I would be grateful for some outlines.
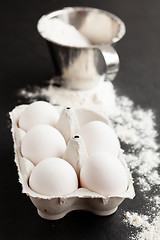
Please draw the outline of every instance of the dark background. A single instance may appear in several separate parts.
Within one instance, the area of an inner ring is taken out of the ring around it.
[[[160,0],[149,1],[141,0],[109,0],[103,1],[97,0],[73,1],[61,0],[9,1],[0,1],[0,110],[0,136],[1,152],[0,179],[1,187],[0,191],[1,195],[0,200],[1,211],[0,240],[39,239],[84,239],[115,240],[128,239],[134,229],[133,229],[122,224],[122,218],[121,209],[141,210],[144,201],[137,195],[133,201],[126,200],[120,207],[116,213],[108,217],[99,217],[84,211],[78,211],[72,212],[62,219],[57,221],[50,221],[44,220],[38,216],[36,209],[32,204],[27,196],[21,193],[21,186],[18,182],[17,170],[14,162],[13,145],[10,130],[10,124],[8,113],[19,103],[18,90],[23,87],[37,85],[41,86],[52,76],[53,72],[50,56],[46,45],[44,41],[39,35],[36,28],[37,20],[44,14],[50,11],[62,8],[66,6],[87,6],[100,8],[111,12],[120,17],[126,23],[127,33],[123,39],[118,43],[117,48],[121,61],[120,71],[114,83],[115,88],[117,89],[120,95],[125,95],[131,98],[136,104],[146,108],[152,108],[156,113],[157,129],[160,130],[160,96],[159,98],[160,87]]]

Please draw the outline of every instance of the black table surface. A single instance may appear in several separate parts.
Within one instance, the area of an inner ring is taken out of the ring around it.
[[[86,6],[100,8],[111,12],[117,15],[125,22],[127,31],[125,37],[118,43],[117,48],[121,61],[121,65],[119,73],[114,83],[114,85],[120,95],[124,95],[130,97],[136,105],[139,105],[145,109],[152,108],[156,114],[157,129],[160,133],[160,124],[159,120],[160,116],[160,51],[160,21],[159,17],[160,9],[160,0],[151,1],[147,0],[136,1],[126,0],[107,0],[109,1],[87,0],[68,1],[62,0],[46,0],[9,1],[1,1],[0,8],[1,27],[0,28],[0,87],[0,128],[1,158],[0,173],[1,191],[0,203],[1,209],[0,240],[17,239],[49,239],[96,239],[121,240],[128,239],[133,229],[126,226],[120,221],[120,209],[114,214],[108,217],[100,217],[85,211],[74,211],[66,215],[63,219],[55,221],[48,221],[40,218],[30,200],[22,191],[18,178],[17,169],[14,161],[13,144],[10,131],[10,123],[8,114],[15,106],[19,104],[18,90],[28,85],[32,86],[36,85],[43,86],[46,80],[52,78],[53,70],[51,60],[45,43],[38,33],[36,27],[37,22],[40,16],[52,10],[56,10],[68,6]],[[122,204],[120,208],[133,210],[139,208],[139,200],[137,196],[133,201],[127,200]]]

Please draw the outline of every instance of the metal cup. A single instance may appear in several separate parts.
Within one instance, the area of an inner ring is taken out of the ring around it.
[[[116,76],[118,72],[119,68],[119,57],[116,51],[113,46],[117,42],[124,36],[125,32],[125,26],[123,22],[116,16],[108,12],[101,10],[92,8],[78,7],[68,7],[61,10],[54,11],[46,15],[42,16],[38,23],[37,27],[40,34],[47,42],[52,59],[54,68],[54,77],[55,83],[66,88],[80,90],[88,89],[93,87],[101,81],[108,80],[113,80]],[[44,35],[41,26],[43,23],[44,18],[47,19],[57,18],[64,22],[73,26],[88,39],[89,32],[96,37],[96,41],[98,41],[98,44],[93,38],[93,43],[86,46],[82,46],[66,45],[64,41],[64,43],[52,40],[45,36]],[[99,31],[100,27],[105,26],[105,15],[110,21],[110,30],[104,29],[104,33]],[[108,32],[106,31],[110,31],[110,35],[109,39],[104,39],[105,33],[107,37]],[[104,35],[102,41],[101,40],[101,35]]]

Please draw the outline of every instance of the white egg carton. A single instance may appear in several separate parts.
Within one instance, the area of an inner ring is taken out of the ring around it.
[[[12,123],[12,133],[14,142],[15,160],[18,170],[19,180],[22,185],[22,192],[27,194],[30,198],[33,203],[36,207],[39,215],[43,218],[51,220],[59,219],[65,216],[69,212],[73,210],[87,210],[95,214],[102,216],[106,216],[111,214],[115,212],[122,201],[126,198],[132,199],[135,195],[132,177],[128,167],[125,161],[122,148],[120,151],[119,156],[120,160],[124,166],[128,177],[128,187],[126,191],[122,193],[106,197],[94,192],[92,192],[84,188],[79,188],[74,192],[65,196],[45,196],[32,191],[28,184],[29,177],[32,170],[35,166],[31,161],[23,157],[22,158],[20,147],[22,139],[25,134],[23,130],[18,127],[18,121],[21,115],[24,110],[28,105],[21,105],[14,108],[12,112],[10,112],[10,116]],[[68,144],[66,149],[65,156],[71,159],[74,157],[79,165],[75,172],[79,173],[80,164],[84,157],[84,152],[82,148],[81,139],[74,137],[80,127],[86,123],[90,121],[98,120],[109,124],[109,121],[102,115],[90,110],[82,108],[69,108],[56,107],[60,113],[60,117],[56,127],[62,134],[67,141],[71,138],[70,144]]]

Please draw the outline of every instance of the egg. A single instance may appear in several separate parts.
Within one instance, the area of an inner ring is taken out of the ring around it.
[[[40,194],[48,196],[61,196],[74,192],[78,187],[78,181],[77,176],[73,168],[69,163],[62,159],[58,158],[47,158],[49,159],[45,159],[35,166],[32,171],[29,180],[29,185],[32,190]]]
[[[81,135],[83,137],[86,147],[88,154],[89,155],[90,155],[96,152],[108,152],[117,158],[120,150],[120,144],[118,139],[114,131],[110,126],[105,123],[101,121],[92,121],[87,123],[80,128],[79,135]]]
[[[64,139],[62,135],[58,130],[51,126],[47,125],[37,125],[27,132],[23,138],[21,144],[21,152],[22,156],[32,161],[35,165],[42,160],[46,158],[55,157],[62,157],[64,153],[66,148],[66,144]]]
[[[95,153],[88,158],[83,165],[80,174],[80,183],[81,187],[89,189],[89,190],[100,194],[106,197],[113,195],[119,194],[126,191],[128,186],[128,179],[126,171],[123,165],[120,160],[105,152],[97,152],[99,153]]]
[[[22,113],[19,119],[19,127],[25,131],[28,131],[33,127],[40,124],[47,124],[53,126],[56,124],[59,118],[59,114],[55,108],[55,107],[50,104],[50,103],[43,101],[38,101],[29,105]]]

